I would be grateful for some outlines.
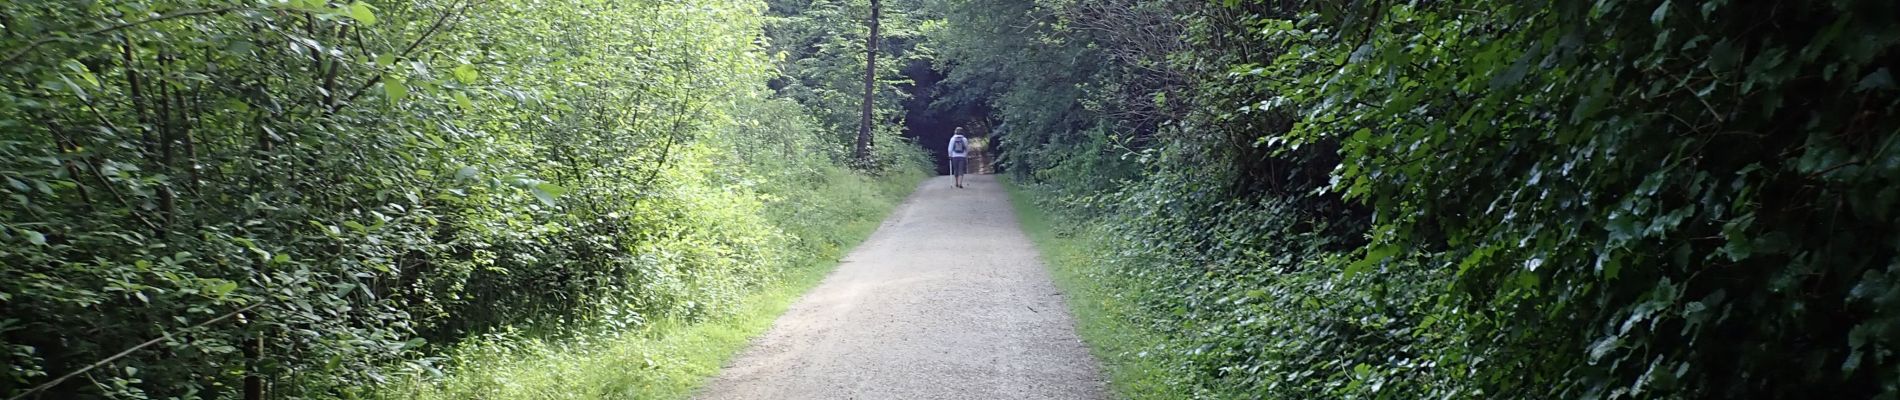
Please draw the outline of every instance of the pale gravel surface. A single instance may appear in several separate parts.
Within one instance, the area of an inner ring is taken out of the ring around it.
[[[1106,399],[1098,364],[1073,330],[1074,323],[1031,242],[1021,230],[1002,186],[991,176],[966,176],[966,189],[953,188],[950,176],[929,179],[829,276],[778,319],[773,327],[697,394],[702,399]]]

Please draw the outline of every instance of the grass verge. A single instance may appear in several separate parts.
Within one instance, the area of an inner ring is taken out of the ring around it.
[[[1077,227],[1058,225],[1064,223],[1035,203],[1033,189],[1005,179],[1005,185],[1022,227],[1041,252],[1077,321],[1078,332],[1096,357],[1103,362],[1116,397],[1124,399],[1186,399],[1191,397],[1177,383],[1183,379],[1167,366],[1177,364],[1178,352],[1168,350],[1165,338],[1142,325],[1139,321],[1149,321],[1132,299],[1121,294],[1129,292],[1118,289],[1133,283],[1103,270],[1104,264],[1094,256],[1105,246],[1082,235],[1073,235]]]
[[[494,340],[465,347],[453,354],[457,368],[442,378],[406,377],[379,390],[377,397],[391,399],[449,400],[478,399],[683,399],[691,395],[755,337],[765,332],[800,296],[820,283],[838,264],[839,256],[867,238],[923,177],[919,175],[866,181],[852,190],[903,193],[871,206],[875,209],[823,233],[834,246],[828,246],[783,271],[783,279],[741,299],[731,313],[703,321],[658,320],[640,330],[616,335],[579,338],[554,342],[528,338]]]

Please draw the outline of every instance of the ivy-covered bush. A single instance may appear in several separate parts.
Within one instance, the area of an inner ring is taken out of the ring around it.
[[[355,395],[396,373],[433,373],[443,367],[432,355],[459,340],[506,328],[556,335],[587,329],[626,329],[660,318],[690,320],[715,315],[798,259],[839,245],[808,233],[863,218],[865,210],[819,193],[829,188],[861,184],[827,148],[846,148],[794,103],[772,97],[765,85],[776,74],[761,45],[764,3],[655,1],[497,2],[453,0],[404,2],[164,0],[10,2],[0,23],[0,291],[0,395],[50,398],[317,398]],[[883,151],[886,179],[912,179],[922,155],[895,149]]]

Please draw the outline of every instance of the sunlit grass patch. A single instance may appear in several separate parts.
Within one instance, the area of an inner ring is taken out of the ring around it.
[[[440,383],[404,382],[388,398],[449,399],[675,399],[688,397],[703,381],[717,374],[723,364],[771,325],[800,295],[817,284],[836,265],[834,261],[814,260],[792,272],[783,283],[745,298],[737,311],[723,318],[697,323],[659,321],[644,330],[598,341],[576,341],[560,344],[530,340],[510,346],[496,345],[463,353],[463,367]],[[863,232],[874,223],[852,228]]]

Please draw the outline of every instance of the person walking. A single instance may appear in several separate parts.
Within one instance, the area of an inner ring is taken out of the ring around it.
[[[962,179],[967,167],[967,157],[969,145],[968,140],[963,134],[964,128],[958,126],[949,142],[949,169],[955,180],[955,187],[959,188],[963,188]]]

